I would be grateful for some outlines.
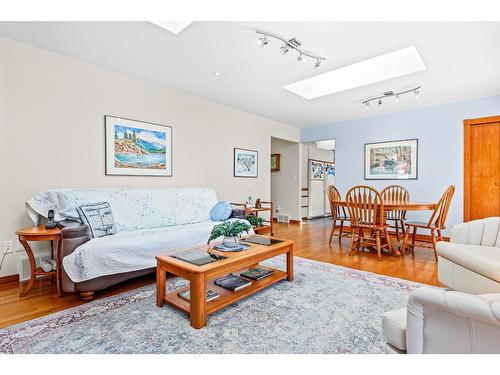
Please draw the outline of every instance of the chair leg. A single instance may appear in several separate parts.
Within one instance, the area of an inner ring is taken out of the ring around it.
[[[379,230],[376,230],[375,233],[376,239],[376,243],[378,259],[380,262],[382,258],[381,255],[381,245],[380,234]]]
[[[406,226],[406,224],[404,219],[400,219],[401,226],[401,230],[403,235],[406,234],[405,224]]]
[[[398,241],[400,240],[399,231],[399,220],[397,219],[395,220],[395,224],[396,236]]]
[[[329,238],[329,244],[330,244],[334,235],[334,232],[336,228],[336,222],[335,218],[332,222],[332,226]]]
[[[413,228],[412,240],[411,245],[411,253],[414,254],[414,249],[416,240],[417,228],[415,225]]]
[[[348,256],[352,255],[353,248],[355,240],[355,232],[356,228],[352,227],[351,227],[352,229],[350,242]]]
[[[389,234],[387,228],[384,230],[386,239],[388,246],[389,252],[390,250],[391,255],[393,255],[393,249],[391,243]],[[398,239],[399,241],[399,238]]]
[[[403,256],[406,251],[407,246],[408,242],[408,236],[410,229],[407,227],[404,234],[403,244],[402,246],[401,253]]]
[[[341,242],[341,240],[343,232],[343,228],[344,220],[341,219],[340,222],[340,227],[339,238],[339,242]]]
[[[431,230],[432,243],[434,252],[435,260],[437,261],[438,259],[436,247],[436,241],[435,230]]]
[[[441,230],[437,230],[438,235],[438,239],[439,241],[443,241],[442,231]]]

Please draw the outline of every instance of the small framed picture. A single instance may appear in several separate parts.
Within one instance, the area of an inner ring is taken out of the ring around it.
[[[366,180],[417,179],[418,175],[418,139],[411,139],[409,140],[393,141],[378,143],[373,143],[365,144],[365,157],[364,174]]]
[[[277,153],[275,154],[271,154],[271,172],[276,172],[280,171],[280,164],[281,154]]]
[[[257,151],[238,148],[234,148],[234,156],[233,173],[234,177],[245,177],[254,178],[258,177],[258,153]]]

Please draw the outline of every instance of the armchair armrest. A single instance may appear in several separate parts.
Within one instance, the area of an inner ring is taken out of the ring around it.
[[[408,353],[472,353],[479,352],[500,353],[500,294],[473,295],[449,290],[423,287],[411,293],[408,303],[407,320],[407,343]]]

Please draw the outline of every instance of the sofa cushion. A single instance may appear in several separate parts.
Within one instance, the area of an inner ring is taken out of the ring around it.
[[[438,242],[437,249],[440,256],[467,269],[494,280],[500,282],[500,248],[493,246],[485,246],[464,244],[443,242]]]
[[[81,221],[81,223],[87,225],[89,229],[92,238],[102,237],[115,234],[116,232],[115,225],[111,208],[108,202],[100,202],[91,204],[83,205],[77,208],[77,211]]]
[[[399,309],[390,311],[383,314],[382,321],[382,331],[384,336],[389,344],[394,347],[402,351],[406,351],[406,335],[407,315],[407,311],[406,307]]]
[[[232,207],[230,203],[226,201],[221,201],[216,204],[210,211],[210,217],[212,221],[223,221],[228,219],[231,215],[232,211]]]

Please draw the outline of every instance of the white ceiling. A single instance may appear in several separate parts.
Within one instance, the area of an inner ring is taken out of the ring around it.
[[[500,94],[500,23],[407,22],[403,23],[358,22],[195,22],[177,36],[147,22],[0,22],[0,35],[102,66],[295,126],[304,127],[318,125]],[[311,100],[304,99],[282,88],[287,84],[415,44],[428,70]],[[272,31],[288,38],[297,37],[306,49],[327,57],[327,61],[316,71],[312,70],[312,62],[298,63],[292,53],[282,56],[279,50],[280,44],[274,40],[264,48],[258,48],[255,28]],[[367,112],[359,101],[386,91],[403,89],[413,85],[423,85],[419,99],[409,95],[401,98],[400,103],[387,102],[381,107],[374,106]],[[216,77],[212,72],[222,72]]]

